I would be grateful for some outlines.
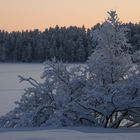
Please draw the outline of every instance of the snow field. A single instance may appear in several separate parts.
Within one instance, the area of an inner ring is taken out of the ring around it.
[[[0,140],[138,140],[140,139],[140,135],[139,130],[134,130],[131,132],[136,131],[135,133],[130,133],[131,131],[120,129],[116,130],[112,129],[91,128],[80,127],[78,128],[72,128],[52,129],[48,129],[44,130],[40,128],[35,130],[32,129],[22,130],[19,129],[12,131],[1,130],[0,135]]]

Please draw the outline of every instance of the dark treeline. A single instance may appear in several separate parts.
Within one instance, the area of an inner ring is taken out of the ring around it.
[[[9,33],[5,31],[0,30],[0,61],[3,62],[41,62],[55,58],[60,61],[67,62],[85,62],[93,50],[95,46],[96,43],[93,43],[90,34],[91,29],[90,29],[86,30],[83,25],[83,27],[75,27],[77,26],[72,27],[72,26],[67,28],[65,27],[61,27],[57,26],[54,28],[50,28],[43,31],[42,32],[36,29],[36,30],[31,31],[13,32]],[[123,25],[126,26],[129,30],[127,36],[129,41],[132,45],[133,47],[132,52],[136,50],[140,49],[140,24],[134,24],[131,23]],[[97,28],[101,25],[99,24],[98,24],[92,28],[93,29]]]
[[[17,32],[13,32],[9,33],[4,31],[0,31],[0,61],[24,62],[42,62],[46,60],[51,60],[49,59],[55,58],[60,61],[67,62],[84,62],[87,58],[91,52],[92,48],[91,44],[90,31],[91,30],[86,30],[83,26],[82,28],[76,27],[67,27],[69,28],[63,27],[59,28],[61,27],[56,26],[55,28],[49,28],[42,32],[38,30]]]

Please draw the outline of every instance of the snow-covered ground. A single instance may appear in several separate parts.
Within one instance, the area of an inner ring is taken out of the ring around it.
[[[0,140],[140,140],[140,129],[136,129],[132,130],[120,129],[115,129],[117,130],[111,129],[92,128],[82,127],[78,127],[80,128],[71,128],[53,129],[29,129],[9,130],[1,129],[0,132]]]
[[[0,116],[3,115],[15,107],[14,102],[20,99],[21,94],[23,94],[23,89],[30,86],[29,85],[28,83],[19,83],[18,75],[21,75],[27,77],[33,77],[39,81],[41,81],[40,77],[44,69],[43,64],[26,64],[22,63],[17,64],[5,63],[0,63]]]

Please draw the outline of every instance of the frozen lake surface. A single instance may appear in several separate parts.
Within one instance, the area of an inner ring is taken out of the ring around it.
[[[20,97],[23,93],[24,91],[23,89],[28,87],[31,86],[27,83],[19,83],[19,80],[18,75],[21,75],[25,77],[32,77],[36,79],[36,80],[41,82],[43,80],[39,78],[41,76],[43,72],[44,66],[43,64],[26,64],[22,63],[17,64],[13,63],[0,63],[0,116],[3,115],[15,107],[14,102],[20,99]]]

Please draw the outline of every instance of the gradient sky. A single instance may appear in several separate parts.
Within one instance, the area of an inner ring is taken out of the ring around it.
[[[51,26],[54,27],[55,25],[64,26],[68,26],[72,25],[81,26],[84,24],[86,27],[90,27],[94,25],[98,22],[103,22],[106,17],[107,16],[106,11],[113,9],[117,10],[118,13],[120,18],[123,22],[140,22],[140,0],[0,0],[0,29],[3,29],[9,31],[17,30],[34,29],[38,28],[38,29],[42,30],[46,28]]]

